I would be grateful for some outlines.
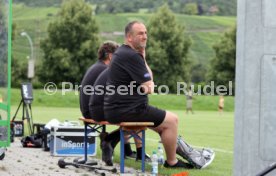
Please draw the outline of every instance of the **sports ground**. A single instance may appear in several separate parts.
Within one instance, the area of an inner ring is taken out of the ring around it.
[[[196,109],[194,114],[188,114],[183,110],[170,110],[179,115],[179,126],[178,133],[191,145],[196,148],[208,147],[214,149],[216,156],[212,164],[208,167],[202,170],[186,170],[193,176],[225,176],[232,175],[233,150],[234,128],[234,112],[225,112],[221,115],[216,111],[197,111]],[[76,121],[80,115],[79,108],[69,108],[39,107],[33,107],[33,116],[35,122],[41,122],[45,123],[54,118],[58,119],[59,121],[68,120],[72,120]],[[150,154],[153,150],[157,150],[159,140],[159,136],[150,130],[147,130],[146,135],[146,152]],[[160,167],[159,174],[165,175],[169,175],[183,171],[175,169],[173,170]],[[138,169],[140,168],[140,164],[133,160],[127,160],[125,165]],[[119,164],[119,149],[118,146],[114,153],[114,161]],[[97,157],[100,158],[101,152],[98,145]],[[109,131],[113,130],[115,127],[110,126],[106,129]],[[150,165],[146,165],[146,170],[150,172]],[[15,105],[11,110],[15,110]],[[38,152],[37,157],[40,157]]]

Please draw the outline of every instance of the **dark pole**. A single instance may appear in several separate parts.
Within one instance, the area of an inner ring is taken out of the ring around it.
[[[257,174],[256,176],[263,176],[267,174],[273,170],[276,169],[276,162],[274,163],[273,163],[268,167],[264,170]]]

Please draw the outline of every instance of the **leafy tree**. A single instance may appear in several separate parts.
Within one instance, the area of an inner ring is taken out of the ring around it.
[[[215,58],[212,59],[211,64],[212,62],[210,73],[210,81],[214,81],[216,86],[217,85],[223,85],[228,86],[229,81],[233,81],[233,89],[234,87],[235,77],[235,73],[236,53],[236,27],[232,29],[231,30],[231,31],[224,33],[220,41],[213,46],[215,53]]]
[[[142,0],[130,0],[132,1],[126,0],[87,0],[87,1],[97,5],[96,13],[117,13],[132,12],[136,12],[140,9],[148,9],[149,13],[154,11],[159,7],[166,3],[167,3],[169,7],[173,12],[178,13],[183,13],[183,9],[186,5],[191,3],[193,4],[197,4],[197,10],[199,15],[207,15],[208,13],[208,9],[212,6],[217,6],[219,10],[218,15],[232,16],[236,15],[236,11],[237,1],[235,0],[207,0],[209,1],[203,0],[160,0],[156,1]]]
[[[157,85],[163,84],[168,85],[171,91],[174,92],[176,91],[176,87],[177,81],[183,81],[188,79],[187,72],[188,60],[187,55],[191,42],[189,38],[185,35],[184,31],[184,27],[179,25],[176,21],[174,14],[170,11],[167,5],[163,5],[157,12],[150,20],[148,27],[148,37],[149,39],[148,43],[147,56],[147,60],[154,74],[154,80]]]
[[[44,52],[44,56],[40,70],[40,74],[39,74],[41,81],[51,81],[56,83],[60,83],[66,81],[73,83],[79,83],[86,69],[94,62],[97,57],[97,49],[99,45],[98,26],[92,14],[92,8],[82,0],[71,0],[65,2],[62,6],[59,16],[55,21],[49,24],[48,29],[48,37],[42,42],[41,47]]]
[[[12,58],[11,67],[12,68],[11,71],[11,77],[12,87],[20,87],[21,83],[27,80],[27,69],[26,65],[24,68],[23,64],[20,64],[18,60],[14,58]]]
[[[2,25],[0,31],[0,39],[1,37],[0,44],[0,70],[1,68],[0,75],[0,87],[2,86],[6,86],[7,82],[7,70],[8,46],[8,33],[7,18],[7,14],[3,13],[7,9],[0,9],[3,11],[0,11],[0,24]],[[12,57],[11,66],[11,78],[12,86],[15,87],[19,87],[21,82],[27,77],[24,74],[24,70],[26,74],[27,72],[27,70],[22,67],[23,66],[18,63],[18,60],[14,59],[13,55]],[[12,25],[12,42],[15,38],[16,30],[16,25],[14,22]]]
[[[27,79],[27,67],[24,67],[22,63],[21,65],[18,60],[19,59],[14,58],[12,54],[11,71],[11,77],[12,87],[20,87],[21,83]],[[12,41],[16,40],[15,39],[16,33],[16,25],[14,22],[12,25]]]
[[[62,0],[15,0],[12,2],[17,3],[24,3],[29,6],[46,7],[55,6],[59,6],[62,2]]]
[[[183,11],[185,14],[192,15],[197,15],[198,13],[198,7],[196,3],[187,3],[184,8]]]
[[[1,23],[0,32],[0,36],[1,40],[0,41],[0,70],[1,68],[0,75],[0,87],[4,85],[5,87],[7,83],[7,67],[8,61],[7,63],[8,53],[8,22],[7,24],[8,17],[7,19],[8,13],[7,9],[5,9],[5,6],[2,6],[0,12],[0,25]],[[22,74],[21,76],[22,69],[16,60],[15,62],[13,57],[12,55],[11,75],[12,75],[11,80],[12,83],[15,84],[20,84],[22,81]],[[16,25],[14,22],[12,25],[12,37],[12,41],[15,39]],[[14,71],[17,70],[18,72]]]
[[[8,17],[7,11],[4,7],[4,3],[0,2],[0,39],[1,37],[0,42],[0,87],[5,86],[6,86],[7,82],[6,75],[7,71],[7,67],[8,49],[8,31],[7,15]]]
[[[96,8],[96,14],[105,13],[119,13],[138,12],[139,8],[136,8],[140,6],[139,3],[140,5],[139,1],[120,0],[115,0],[95,1],[91,0],[93,1],[88,1],[90,2],[97,5]]]
[[[237,0],[180,0],[159,0],[157,1],[141,0],[87,0],[85,1],[96,5],[96,13],[117,13],[136,12],[140,9],[148,9],[149,12],[155,11],[159,7],[166,3],[167,3],[171,10],[176,13],[183,13],[183,9],[187,3],[195,3],[199,5],[198,8],[199,15],[205,14],[206,16],[208,13],[208,9],[212,6],[217,6],[219,10],[218,15],[232,16],[236,15],[237,4]],[[13,3],[23,3],[29,6],[50,7],[54,6],[59,7],[62,2],[67,0],[14,0]]]
[[[198,83],[203,82],[205,81],[205,77],[207,70],[206,65],[205,65],[201,63],[197,63],[199,64],[194,64],[191,69],[191,81],[194,83]]]

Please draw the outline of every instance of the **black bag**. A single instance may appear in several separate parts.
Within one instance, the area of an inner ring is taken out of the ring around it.
[[[21,141],[22,146],[25,147],[41,148],[43,144],[43,139],[41,134],[36,134],[28,136],[22,138]]]
[[[44,151],[50,151],[49,145],[50,139],[48,137],[49,133],[50,135],[50,130],[46,128],[44,128],[44,129],[40,131],[41,136],[42,134],[43,143],[43,147]]]

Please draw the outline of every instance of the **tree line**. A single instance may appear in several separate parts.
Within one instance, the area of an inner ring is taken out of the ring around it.
[[[202,0],[160,0],[156,1],[140,0],[134,0],[130,1],[126,0],[87,0],[90,2],[97,5],[96,8],[96,13],[119,13],[134,12],[138,12],[141,8],[149,12],[154,12],[160,7],[164,4],[167,4],[170,9],[175,13],[185,14],[192,15],[213,15],[232,16],[236,15],[236,0],[210,0],[206,1]]]
[[[3,87],[7,86],[7,74],[8,56],[8,11],[4,8],[3,7],[5,7],[5,4],[1,2],[0,3],[0,4],[2,7],[0,7],[0,88]],[[0,97],[1,99],[1,94]]]
[[[156,11],[161,6],[166,3],[171,10],[175,13],[178,13],[192,15],[213,15],[232,16],[236,15],[237,4],[236,0],[207,0],[209,1],[203,0],[160,0],[156,1],[142,0],[87,0],[85,1],[96,6],[95,11],[96,14],[103,13],[120,13],[137,12],[140,10],[144,10],[151,13]],[[45,7],[54,6],[60,6],[63,1],[66,2],[66,0],[46,0],[48,1],[42,0],[14,0],[14,2],[19,3],[24,3],[29,6],[47,6]]]

